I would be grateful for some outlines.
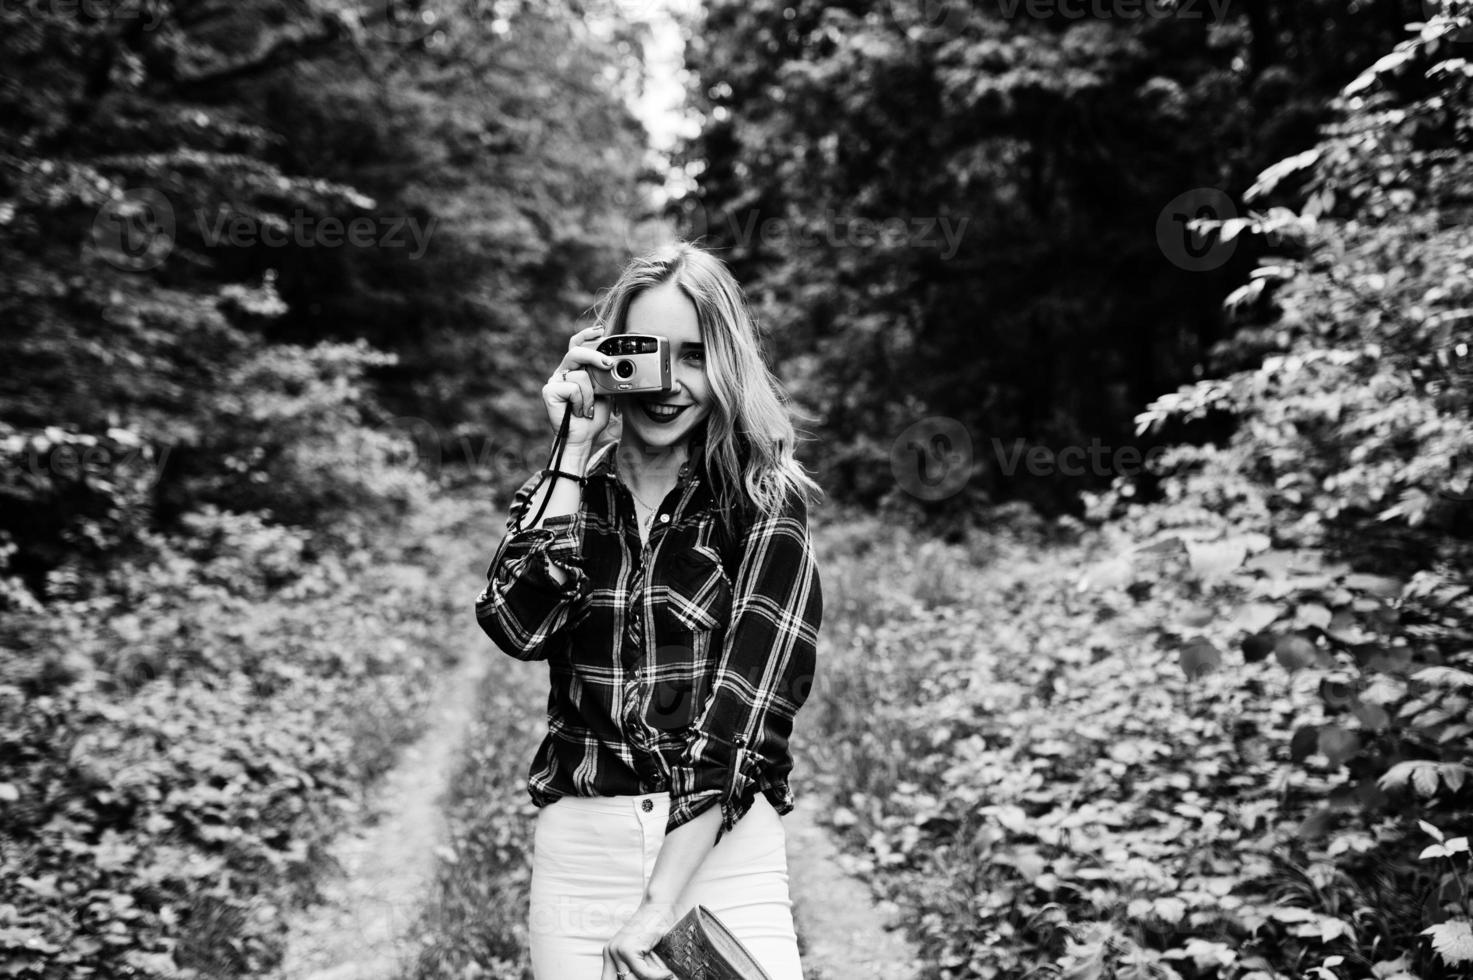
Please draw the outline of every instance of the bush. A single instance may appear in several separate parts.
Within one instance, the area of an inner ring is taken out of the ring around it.
[[[326,844],[400,745],[417,731],[432,679],[451,660],[441,637],[444,621],[461,614],[456,566],[427,566],[420,549],[445,555],[463,536],[464,513],[452,506],[416,511],[403,529],[407,540],[301,560],[309,535],[250,516],[210,510],[187,516],[188,538],[150,537],[148,560],[133,560],[42,610],[13,611],[0,624],[0,959],[12,977],[255,976],[278,958],[286,909],[313,896]],[[53,592],[65,596],[72,588],[56,574]]]

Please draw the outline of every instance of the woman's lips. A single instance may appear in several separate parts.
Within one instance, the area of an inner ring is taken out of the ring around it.
[[[665,406],[645,402],[640,404],[646,417],[659,424],[666,424],[678,418],[689,406]]]

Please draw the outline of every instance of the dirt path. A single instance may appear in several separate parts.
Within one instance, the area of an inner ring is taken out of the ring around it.
[[[422,737],[407,748],[374,793],[365,824],[341,836],[331,849],[342,870],[323,885],[324,902],[306,911],[292,928],[283,964],[270,980],[388,980],[401,974],[402,959],[418,949],[408,934],[436,876],[436,852],[446,833],[439,799],[452,773],[458,749],[472,719],[479,682],[487,670],[489,657],[468,654],[456,670],[443,677],[433,699],[433,718]]]
[[[797,928],[803,948],[804,971],[809,980],[908,980],[919,974],[916,952],[901,933],[887,929],[888,917],[877,904],[869,886],[842,870],[838,849],[826,830],[814,820],[823,803],[809,794],[799,794],[795,800],[794,810],[782,818],[788,841],[790,888]]]
[[[491,658],[471,655],[441,681],[431,722],[425,734],[405,751],[373,795],[364,824],[338,838],[331,851],[342,870],[323,884],[324,902],[305,911],[292,927],[283,964],[268,980],[393,980],[405,973],[405,958],[418,952],[418,939],[410,934],[436,876],[437,851],[446,839],[440,799],[457,761],[457,751],[476,711],[476,695]],[[914,951],[900,933],[887,930],[888,918],[865,883],[842,870],[835,843],[815,818],[823,802],[805,793],[783,821],[788,839],[791,890],[808,980],[906,980],[918,974]]]

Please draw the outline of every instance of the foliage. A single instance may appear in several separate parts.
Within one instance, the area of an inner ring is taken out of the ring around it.
[[[1053,540],[1028,530],[971,532],[957,544],[926,541],[869,517],[847,514],[816,521],[830,618],[804,742],[805,765],[837,803],[831,819],[855,853],[853,866],[900,906],[928,964],[927,976],[946,978],[1014,976],[1271,978],[1297,976],[1341,956],[1345,976],[1454,977],[1418,934],[1466,914],[1465,884],[1417,859],[1424,840],[1416,818],[1459,828],[1473,815],[1467,784],[1454,777],[1426,796],[1381,785],[1344,737],[1380,707],[1390,717],[1402,695],[1394,688],[1360,691],[1322,670],[1284,671],[1278,657],[1229,653],[1239,617],[1265,614],[1211,584],[1212,557],[1203,552],[1193,572],[1185,553],[1140,549],[1124,575],[1117,560],[1125,535],[1064,529]],[[1280,565],[1278,586],[1330,588],[1334,574]],[[1461,675],[1424,675],[1425,693],[1454,697]],[[1430,718],[1424,745],[1440,731]]]
[[[3,435],[23,452],[60,445],[52,430],[111,455],[115,430],[137,447],[134,471],[80,477],[48,472],[4,479],[18,506],[5,512],[16,568],[36,587],[102,507],[159,528],[203,504],[271,512],[285,522],[320,524],[395,513],[417,490],[389,473],[384,459],[407,452],[384,416],[409,417],[432,433],[436,460],[476,454],[489,431],[507,448],[546,440],[527,361],[562,348],[570,322],[625,255],[628,223],[639,216],[642,133],[621,99],[640,79],[640,31],[613,5],[448,3],[413,30],[381,22],[385,6],[248,3],[224,6],[141,4],[6,7],[0,41],[0,241],[7,273],[0,282]],[[135,531],[116,527],[103,535],[124,544]],[[151,472],[153,513],[144,503]]]
[[[723,0],[708,4],[690,55],[703,130],[687,151],[699,188],[683,205],[688,226],[728,251],[751,290],[797,396],[820,420],[813,454],[825,487],[868,504],[895,493],[889,470],[890,445],[909,424],[929,415],[959,420],[980,448],[995,439],[1052,449],[1127,441],[1139,405],[1189,378],[1205,351],[1226,331],[1219,303],[1269,243],[1255,234],[1241,236],[1206,270],[1178,268],[1153,226],[1180,194],[1217,188],[1236,210],[1241,190],[1265,165],[1311,145],[1333,94],[1397,40],[1398,25],[1424,16],[1420,4],[1391,0],[1355,4],[1250,2],[1213,7],[1185,4],[994,4]],[[963,516],[985,499],[1021,497],[1054,512],[1077,507],[1077,491],[1104,486],[1108,470],[1070,480],[1012,465],[979,448],[972,460],[972,492],[946,498],[932,507]]]
[[[79,595],[5,617],[0,670],[0,965],[16,977],[133,976],[258,976],[278,958],[286,911],[313,897],[328,840],[357,811],[363,788],[391,762],[396,746],[417,732],[432,678],[450,664],[440,631],[459,611],[458,569],[426,560],[465,539],[465,513],[439,505],[409,515],[402,539],[304,562],[310,536],[251,516],[210,510],[189,516],[187,535],[148,540],[149,557],[115,565],[101,584],[54,589]]]
[[[1036,970],[1072,977],[1457,977],[1473,962],[1463,828],[1472,820],[1473,582],[1469,580],[1468,403],[1465,332],[1469,246],[1457,187],[1467,184],[1468,70],[1453,41],[1469,22],[1439,15],[1348,86],[1321,144],[1264,172],[1250,195],[1270,208],[1216,228],[1224,237],[1250,227],[1279,248],[1227,302],[1241,329],[1218,347],[1209,376],[1151,403],[1139,425],[1233,423],[1224,438],[1170,447],[1148,480],[1123,478],[1087,503],[1099,527],[1076,545],[1044,547],[996,531],[941,549],[867,526],[827,545],[842,595],[819,717],[835,795],[848,805],[836,814],[882,885],[906,905],[937,977],[1016,975]],[[946,591],[926,585],[926,568],[945,567]]]

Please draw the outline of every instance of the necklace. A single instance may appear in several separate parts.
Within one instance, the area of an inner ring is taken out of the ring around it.
[[[642,540],[647,540],[657,507],[651,505],[635,492],[626,484],[633,499],[648,511],[647,516],[641,518],[638,513],[640,508],[636,507],[636,516],[638,520]]]
[[[648,535],[655,515],[658,509],[658,505],[652,505],[633,490],[631,485],[626,481],[622,481],[636,503],[636,515],[642,540],[648,540]],[[690,470],[690,462],[688,458],[680,467],[677,477],[677,483],[686,477]],[[649,513],[642,519],[639,514],[640,504]]]

